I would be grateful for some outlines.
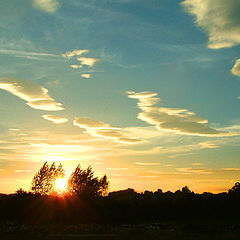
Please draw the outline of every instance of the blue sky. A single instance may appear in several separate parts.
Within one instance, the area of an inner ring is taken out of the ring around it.
[[[195,191],[224,191],[233,185],[238,179],[240,170],[239,155],[240,114],[238,110],[240,105],[240,62],[239,58],[240,30],[240,4],[238,0],[221,1],[213,0],[152,0],[148,1],[136,0],[88,0],[47,0],[5,1],[1,0],[0,19],[1,36],[0,41],[0,170],[1,192],[13,192],[19,187],[28,189],[33,175],[45,161],[62,162],[69,174],[79,163],[84,167],[92,165],[97,175],[107,173],[111,183],[111,190],[132,187],[139,191],[146,189],[154,190],[158,188],[175,190],[186,184]]]

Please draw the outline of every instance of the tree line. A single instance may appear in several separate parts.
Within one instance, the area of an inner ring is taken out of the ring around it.
[[[92,168],[82,169],[79,164],[69,178],[67,189],[67,193],[62,198],[55,192],[54,183],[57,178],[66,176],[61,164],[57,166],[54,162],[51,166],[45,163],[33,177],[31,191],[27,192],[21,189],[14,194],[0,194],[0,223],[6,220],[28,224],[53,223],[132,223],[159,222],[168,220],[201,219],[228,219],[239,218],[240,210],[240,183],[236,181],[235,185],[226,192],[215,194],[207,192],[201,194],[195,193],[186,186],[181,189],[174,192],[169,191],[163,192],[160,188],[156,191],[147,191],[140,193],[130,188],[123,190],[107,193],[109,184],[106,174],[101,178],[95,177]]]

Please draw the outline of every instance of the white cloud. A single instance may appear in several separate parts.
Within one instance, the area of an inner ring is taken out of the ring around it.
[[[87,79],[91,78],[91,74],[82,74],[81,76],[85,78],[89,78]]]
[[[110,125],[105,123],[104,122],[89,118],[85,117],[80,117],[76,118],[73,122],[73,124],[81,128],[90,129],[111,129]]]
[[[157,98],[157,93],[145,92],[136,93],[134,92],[127,92],[129,98],[133,98],[138,100],[138,107],[143,111],[138,114],[138,119],[139,119],[148,123],[156,126],[159,131],[164,131],[182,134],[204,136],[227,136],[232,135],[226,132],[218,131],[214,129],[207,126],[208,120],[201,118],[194,113],[186,109],[174,108],[166,108],[155,106],[158,101],[160,101],[160,98]]]
[[[136,165],[147,166],[153,166],[162,165],[159,163],[154,162],[156,163],[153,162],[135,162]]]
[[[71,67],[76,69],[81,68],[84,66],[93,67],[96,63],[100,61],[100,59],[99,58],[85,57],[79,57],[81,56],[88,53],[89,51],[90,50],[83,49],[81,50],[77,50],[69,51],[61,55],[63,57],[70,59],[74,57],[76,58],[73,58],[81,63],[79,64],[74,64],[70,65]],[[81,75],[86,75],[82,77],[89,78],[90,78],[90,74],[83,74]]]
[[[69,66],[75,69],[82,68],[84,66],[80,65],[71,65]]]
[[[114,141],[126,144],[134,144],[138,143],[143,142],[143,141],[137,138],[130,137],[126,137],[121,131],[122,130],[105,129],[101,129],[97,130],[93,129],[88,129],[88,134],[89,132],[92,136],[99,137],[105,139],[107,139],[114,140]]]
[[[11,131],[16,132],[20,131],[20,129],[14,128],[10,128],[7,130]]]
[[[56,124],[59,124],[64,123],[68,121],[68,119],[62,117],[58,117],[53,115],[42,115],[42,117],[46,120],[50,121]]]
[[[53,13],[58,9],[60,4],[59,3],[57,0],[33,0],[33,5],[34,7],[39,9],[48,13]]]
[[[128,91],[125,93],[127,93],[129,98],[136,99],[138,100],[138,102],[137,104],[140,109],[145,109],[143,108],[151,106],[157,103],[162,99],[154,97],[158,95],[159,94],[155,93],[146,91],[142,92],[136,93],[132,91]]]
[[[62,104],[57,102],[52,98],[48,95],[48,90],[45,88],[35,83],[30,81],[12,78],[0,78],[0,89],[3,89],[20,98],[27,102],[26,104],[35,109],[50,111],[56,111],[63,110]]]
[[[15,173],[22,173],[31,172],[33,170],[14,170]]]
[[[80,56],[89,52],[89,50],[83,49],[79,50],[67,51],[66,53],[62,54],[62,56],[67,58],[71,58],[75,56]]]
[[[195,16],[195,20],[197,25],[202,28],[208,33],[209,39],[208,43],[208,47],[213,49],[217,49],[236,46],[240,44],[240,1],[236,0],[183,0],[182,4],[186,10],[191,14]]]
[[[213,171],[211,169],[199,168],[177,168],[175,169],[183,173],[188,174],[213,174]]]
[[[205,149],[212,149],[217,148],[219,147],[215,144],[210,142],[203,142],[201,143],[200,144],[200,148]]]
[[[165,133],[159,134],[161,133],[155,130],[157,129],[153,126],[149,126],[145,127],[127,127],[122,129],[124,134],[133,136],[133,135],[138,138],[147,140],[147,141],[151,140],[149,141],[153,142],[155,137],[157,140],[155,141],[159,141],[160,138],[163,137],[165,138],[167,134],[169,138],[170,137],[169,134]],[[163,140],[162,138],[161,141]]]
[[[219,130],[224,131],[229,131],[233,132],[237,135],[240,135],[240,125],[239,121],[236,121],[234,124],[226,127],[218,128]]]
[[[227,171],[240,171],[240,168],[222,168],[222,170]]]
[[[240,77],[240,59],[237,59],[232,69],[231,70],[232,74]]]
[[[38,59],[46,57],[51,58],[49,57],[53,58],[56,58],[60,56],[57,55],[44,52],[32,52],[19,50],[7,49],[2,49],[1,47],[0,52],[0,54],[14,55],[20,57],[30,58],[34,59]]]
[[[120,128],[112,127],[108,124],[104,123],[104,122],[89,118],[85,117],[77,117],[73,122],[74,125],[79,127],[85,129],[87,133],[88,133],[92,136],[97,137],[104,139],[108,139],[113,140],[117,142],[129,144],[133,144],[142,142],[143,141],[137,138],[129,137],[128,137],[123,134]]]
[[[39,101],[35,101],[29,102],[26,104],[35,109],[36,109],[48,111],[57,111],[65,109],[61,107],[62,105],[61,103],[57,103],[53,100],[37,100]]]
[[[81,65],[85,65],[91,67],[93,67],[96,62],[100,61],[101,60],[97,58],[83,57],[78,57],[77,60],[80,61]]]

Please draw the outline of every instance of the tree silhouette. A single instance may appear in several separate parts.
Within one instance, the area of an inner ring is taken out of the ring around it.
[[[54,161],[50,167],[46,161],[37,173],[36,173],[34,177],[33,177],[31,190],[35,193],[44,194],[52,194],[54,191],[54,185],[57,178],[61,178],[65,176],[65,172],[61,163],[57,167]]]
[[[193,193],[189,188],[188,186],[184,186],[182,189],[182,193],[187,194]]]
[[[73,194],[73,195],[84,196],[102,196],[106,194],[107,192],[109,183],[107,179],[107,177],[105,174],[100,180],[96,177],[94,177],[94,173],[90,165],[86,170],[81,169],[81,165],[78,165],[75,170],[71,175],[68,181],[68,184],[69,192]]]
[[[19,188],[16,192],[15,194],[20,195],[24,195],[28,194],[27,191],[23,190],[23,188]]]
[[[229,188],[229,193],[236,192],[240,193],[240,182],[236,182],[234,186],[230,189]]]

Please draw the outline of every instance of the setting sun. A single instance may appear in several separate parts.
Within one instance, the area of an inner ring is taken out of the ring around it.
[[[63,193],[67,188],[67,184],[68,186],[67,182],[67,178],[58,178],[55,183],[55,188],[58,193]]]

